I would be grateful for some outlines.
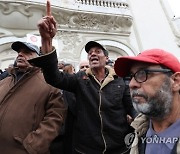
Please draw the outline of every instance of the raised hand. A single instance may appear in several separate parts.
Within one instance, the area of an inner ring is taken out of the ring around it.
[[[51,7],[50,2],[51,1],[47,0],[46,11],[46,13],[47,15],[39,20],[37,25],[38,27],[41,38],[42,45],[41,49],[43,54],[45,54],[52,51],[52,40],[55,35],[56,35],[57,29],[56,22],[54,18],[51,14]]]
[[[42,18],[41,18],[38,23],[38,27],[40,35],[41,35],[42,39],[52,39],[55,35],[57,31],[56,22],[53,16],[46,16]]]

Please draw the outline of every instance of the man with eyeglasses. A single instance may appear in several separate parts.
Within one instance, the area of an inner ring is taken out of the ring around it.
[[[128,134],[125,139],[126,143],[130,144],[129,139],[135,138],[131,146],[131,154],[175,154],[180,153],[179,148],[180,150],[179,136],[180,138],[180,94],[180,64],[177,58],[171,54],[163,50],[159,49],[152,49],[143,52],[135,57],[121,57],[116,60],[115,65],[115,72],[121,77],[123,77],[127,80],[129,80],[129,86],[134,108],[140,113],[137,118],[133,121],[131,125],[135,128],[135,134]]]

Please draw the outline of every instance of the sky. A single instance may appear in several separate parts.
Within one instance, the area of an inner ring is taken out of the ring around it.
[[[174,13],[176,17],[180,17],[180,0],[168,0],[169,3],[172,9],[172,10]]]

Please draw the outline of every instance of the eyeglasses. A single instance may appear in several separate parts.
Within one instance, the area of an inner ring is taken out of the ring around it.
[[[145,82],[147,80],[148,76],[148,74],[155,72],[159,72],[166,73],[173,72],[171,70],[167,69],[142,69],[144,70],[140,70],[133,74],[130,74],[130,76],[126,77],[125,78],[126,81],[128,81],[132,80],[133,76],[135,80],[139,83]]]

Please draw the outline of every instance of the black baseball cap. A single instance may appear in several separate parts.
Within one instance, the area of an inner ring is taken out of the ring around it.
[[[35,52],[39,55],[40,55],[40,51],[38,47],[37,46],[30,43],[18,41],[17,41],[15,42],[11,45],[11,47],[12,49],[18,52],[19,52],[19,50],[23,47],[25,47],[29,49],[33,52]]]
[[[92,47],[100,47],[103,51],[105,56],[108,56],[108,51],[104,48],[106,47],[104,47],[100,44],[94,41],[89,41],[85,46],[85,51],[88,53]]]

